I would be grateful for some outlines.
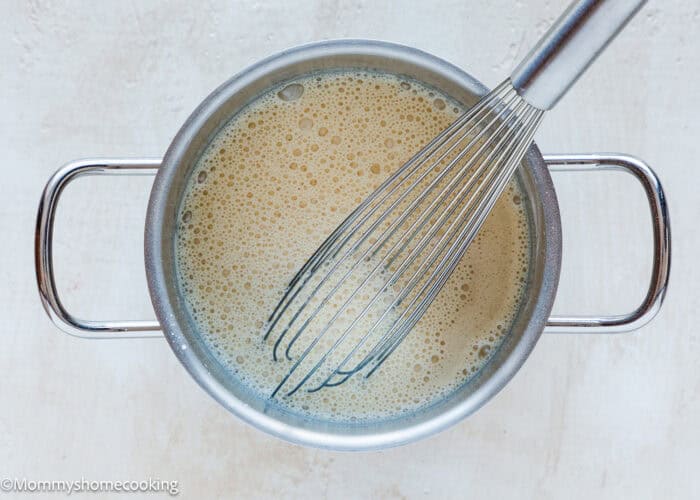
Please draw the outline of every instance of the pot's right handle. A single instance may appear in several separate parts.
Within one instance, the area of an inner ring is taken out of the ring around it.
[[[657,176],[649,166],[641,160],[631,156],[619,154],[556,154],[543,156],[545,161],[551,171],[622,171],[631,174],[641,183],[646,195],[652,216],[654,249],[652,275],[648,291],[642,303],[633,311],[627,314],[611,316],[551,316],[544,331],[550,333],[618,333],[638,329],[647,323],[658,313],[665,295],[669,279],[671,242],[669,214],[663,189]]]

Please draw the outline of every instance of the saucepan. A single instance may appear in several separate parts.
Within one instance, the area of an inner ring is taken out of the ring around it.
[[[36,272],[41,299],[50,318],[64,331],[83,338],[164,337],[179,360],[199,385],[231,412],[263,431],[298,444],[340,450],[362,450],[379,449],[411,442],[440,431],[469,415],[495,395],[513,376],[527,358],[543,332],[591,332],[609,334],[633,330],[645,325],[658,312],[664,297],[670,270],[670,231],[668,210],[661,184],[651,168],[641,160],[623,154],[580,154],[542,155],[533,142],[516,176],[526,195],[523,201],[529,213],[531,237],[531,267],[526,294],[510,332],[486,366],[447,398],[407,416],[378,422],[348,423],[312,419],[291,412],[249,390],[226,370],[205,344],[190,317],[176,278],[175,249],[176,214],[190,173],[207,144],[228,119],[266,89],[302,75],[332,69],[360,68],[408,76],[438,89],[469,106],[488,90],[464,71],[436,57],[416,49],[384,42],[361,40],[341,40],[316,43],[287,50],[253,65],[220,86],[200,104],[180,129],[162,159],[95,159],[72,161],[50,178],[41,198],[36,231]],[[145,222],[144,257],[148,286],[158,321],[86,321],[73,316],[61,303],[54,278],[52,255],[53,223],[57,204],[65,186],[78,177],[89,175],[128,175],[155,174]],[[633,312],[612,316],[550,317],[559,279],[562,254],[562,232],[558,205],[550,171],[625,171],[640,183],[648,199],[653,229],[653,263],[649,288],[641,304]]]

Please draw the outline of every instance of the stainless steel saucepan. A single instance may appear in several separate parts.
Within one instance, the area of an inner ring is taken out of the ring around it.
[[[469,415],[496,394],[520,368],[543,332],[594,332],[607,334],[633,330],[647,323],[658,312],[665,294],[670,268],[670,225],[664,194],[658,178],[644,162],[630,156],[615,154],[542,155],[533,143],[517,175],[526,195],[524,200],[531,222],[531,268],[526,296],[509,334],[487,365],[474,377],[444,400],[400,419],[367,423],[342,423],[306,418],[285,410],[249,390],[226,370],[209,350],[190,319],[175,273],[175,248],[176,214],[190,173],[203,150],[222,125],[240,109],[269,87],[312,72],[343,68],[360,68],[405,75],[437,88],[467,105],[474,104],[487,88],[459,68],[419,50],[389,43],[363,40],[344,40],[321,42],[294,48],[263,60],[224,83],[201,103],[178,132],[163,159],[97,159],[73,161],[57,171],[47,184],[40,202],[36,232],[36,272],[41,299],[49,316],[63,330],[78,337],[101,338],[165,337],[176,355],[195,380],[227,409],[261,430],[295,443],[339,450],[364,450],[385,448],[414,441],[437,432]],[[159,321],[85,321],[72,316],[60,302],[54,278],[52,256],[53,221],[57,204],[65,186],[82,175],[116,175],[155,174],[145,225],[145,265],[151,298]],[[653,268],[648,292],[639,307],[627,314],[615,316],[577,317],[550,317],[561,268],[561,226],[558,204],[550,176],[550,171],[617,170],[628,172],[641,183],[648,199],[653,225]]]

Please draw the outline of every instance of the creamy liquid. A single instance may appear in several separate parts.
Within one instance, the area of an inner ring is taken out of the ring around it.
[[[180,284],[194,322],[210,348],[235,377],[267,399],[293,364],[285,359],[273,361],[271,343],[262,341],[263,326],[295,273],[344,218],[387,177],[464,111],[450,98],[415,81],[387,74],[347,71],[313,75],[268,91],[232,118],[212,140],[193,171],[178,215],[177,256]],[[318,418],[347,421],[366,421],[395,417],[430,404],[448,395],[472,377],[488,360],[508,332],[522,298],[529,266],[529,229],[520,189],[513,180],[439,295],[403,343],[371,378],[353,377],[343,385],[311,393],[301,390],[290,397],[275,397],[276,402],[291,411]]]

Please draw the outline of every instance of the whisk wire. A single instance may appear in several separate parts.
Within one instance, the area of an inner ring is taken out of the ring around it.
[[[320,378],[308,391],[313,392],[342,384],[355,374],[368,368],[364,376],[370,377],[397,348],[422,316],[444,285],[479,230],[522,159],[543,116],[543,112],[524,101],[507,80],[447,128],[386,180],[347,217],[294,276],[265,325],[263,339],[268,340],[275,331],[273,358],[278,360],[278,350],[296,322],[300,321],[285,348],[285,358],[294,362],[272,394],[272,398],[289,382],[292,376],[333,328],[329,345],[285,394],[290,397],[318,374]],[[330,315],[311,336],[298,357],[292,357],[292,348],[330,306]],[[336,303],[336,294],[346,290],[350,278],[358,278],[358,283]],[[371,324],[358,336],[349,335],[367,318]],[[348,326],[337,327],[341,316],[351,314]],[[338,350],[350,338],[355,340],[347,352]],[[359,314],[351,306],[358,300],[362,300]],[[382,304],[376,319],[368,316]],[[374,289],[367,298],[364,294],[371,285]],[[394,294],[393,287],[400,283],[399,291]],[[355,359],[351,368],[345,367]]]

